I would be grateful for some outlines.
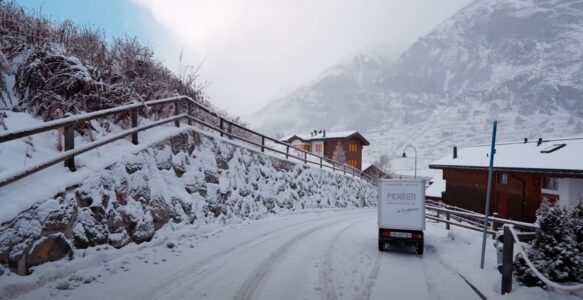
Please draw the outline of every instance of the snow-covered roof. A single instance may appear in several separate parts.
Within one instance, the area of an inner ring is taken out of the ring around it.
[[[441,198],[442,196],[442,192],[444,192],[446,187],[446,182],[443,178],[441,174],[439,175],[434,177],[430,180],[433,182],[430,186],[426,188],[425,195],[428,197],[432,197]]]
[[[364,163],[363,161],[362,166],[362,170],[365,170],[374,165],[373,163]]]
[[[280,141],[289,142],[296,138],[306,142],[312,141],[329,139],[348,138],[354,136],[362,140],[365,145],[369,145],[369,142],[361,134],[356,131],[345,131],[333,132],[323,131],[321,132],[319,131],[315,133],[309,133],[295,134],[284,137],[280,139]]]
[[[525,143],[521,142],[497,143],[495,148],[494,165],[495,169],[519,170],[533,172],[558,173],[583,174],[583,137],[569,138],[543,140],[539,146],[537,140]],[[430,168],[438,169],[451,168],[478,169],[483,169],[489,167],[489,161],[490,145],[479,145],[459,149],[456,158],[451,154],[431,164]]]

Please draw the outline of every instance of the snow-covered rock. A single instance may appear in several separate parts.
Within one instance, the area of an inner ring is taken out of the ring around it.
[[[105,244],[118,248],[132,242],[139,243],[151,240],[156,231],[168,223],[191,224],[218,222],[230,222],[234,219],[258,219],[270,214],[283,211],[313,208],[360,207],[376,205],[376,188],[365,181],[320,169],[294,163],[245,148],[218,137],[207,136],[193,129],[183,131],[136,153],[123,156],[119,161],[88,177],[81,184],[70,187],[57,195],[47,196],[47,200],[34,206],[0,227],[0,262],[20,274],[28,274],[32,266],[45,262],[65,257],[74,257],[67,245],[80,249]],[[38,253],[52,253],[43,256]]]

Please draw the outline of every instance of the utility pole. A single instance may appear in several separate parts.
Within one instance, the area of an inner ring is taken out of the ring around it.
[[[496,133],[497,125],[497,121],[494,121],[493,126],[492,140],[491,144],[490,155],[490,159],[488,173],[487,190],[486,197],[486,201],[484,217],[483,232],[482,247],[480,268],[482,269],[484,268],[485,252],[486,241],[488,224],[488,217],[489,213],[491,192],[492,180],[493,166],[495,151]]]

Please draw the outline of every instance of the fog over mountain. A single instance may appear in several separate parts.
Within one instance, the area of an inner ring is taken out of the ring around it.
[[[351,59],[327,70],[315,80],[284,97],[275,100],[251,117],[250,121],[262,130],[277,135],[323,128],[330,130],[359,129],[371,142],[364,159],[371,161],[384,152],[396,157],[409,142],[419,150],[420,167],[450,152],[453,145],[461,146],[489,142],[492,120],[499,120],[498,140],[519,140],[525,137],[536,138],[583,135],[583,0],[479,0],[466,6],[427,35],[414,43],[395,61],[388,54],[366,51],[357,54]]]

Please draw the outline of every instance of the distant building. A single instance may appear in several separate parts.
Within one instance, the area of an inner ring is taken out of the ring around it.
[[[298,149],[304,150],[324,157],[333,160],[339,161],[358,169],[361,170],[362,166],[362,151],[364,146],[370,145],[369,141],[364,138],[361,134],[356,131],[332,132],[326,132],[326,129],[305,134],[295,134],[279,140],[289,144]]]
[[[522,142],[496,144],[495,151],[490,211],[497,213],[502,217],[531,222],[535,221],[535,212],[540,206],[542,199],[545,198],[556,204],[566,208],[571,208],[583,202],[583,138],[562,139],[529,141],[526,139]],[[444,203],[479,212],[484,212],[487,185],[490,145],[466,147],[458,151],[454,146],[453,154],[429,165],[430,168],[443,170],[443,179],[446,181],[442,199]]]
[[[445,190],[445,180],[443,180],[443,176],[441,174],[438,176],[434,177],[429,180],[429,185],[426,189],[425,194],[426,198],[429,199],[436,201],[442,201],[443,194]]]
[[[372,177],[373,178],[391,178],[391,176],[390,176],[384,172],[374,164],[370,164],[364,168],[363,173],[364,173]]]

